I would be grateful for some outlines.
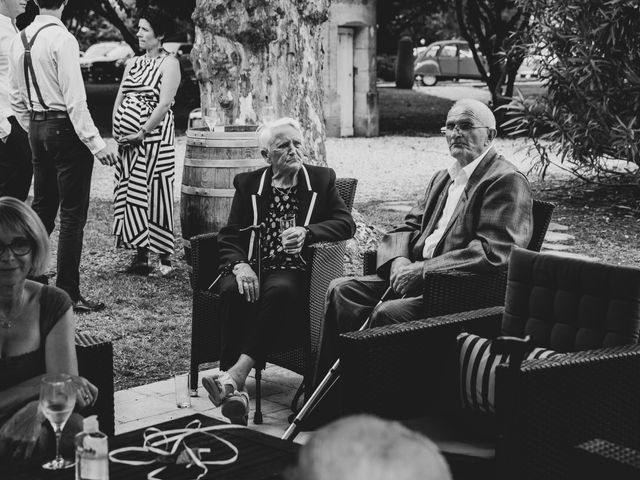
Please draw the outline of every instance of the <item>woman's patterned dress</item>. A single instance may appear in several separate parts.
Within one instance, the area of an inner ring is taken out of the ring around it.
[[[119,161],[116,167],[113,234],[117,236],[117,244],[129,247],[146,247],[157,253],[172,253],[174,249],[173,218],[173,191],[175,164],[174,133],[174,113],[169,109],[161,124],[147,134],[141,146],[119,146]],[[162,77],[160,67],[167,55],[150,58],[144,55],[136,58],[122,85],[124,98],[116,113],[114,121],[114,132],[118,137],[138,132],[158,104]]]

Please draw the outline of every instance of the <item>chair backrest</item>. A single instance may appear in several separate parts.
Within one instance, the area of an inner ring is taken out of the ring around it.
[[[537,253],[517,248],[512,251],[509,264],[504,316],[502,323],[502,334],[521,337],[531,335],[535,345],[550,348],[559,352],[576,351],[637,343],[640,329],[640,268],[628,266],[618,266],[584,259],[565,257],[549,253]]]
[[[336,178],[336,186],[338,190],[341,197],[345,203],[348,209],[351,210],[353,206],[358,180],[354,178]]]
[[[539,252],[543,243],[552,215],[555,205],[551,203],[534,199],[532,208],[533,220],[533,231],[531,239],[527,247],[528,250]]]

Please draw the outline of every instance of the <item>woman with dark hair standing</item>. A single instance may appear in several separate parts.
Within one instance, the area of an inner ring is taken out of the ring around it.
[[[113,231],[119,246],[138,249],[127,272],[148,275],[153,269],[149,263],[149,252],[158,253],[160,258],[159,273],[164,277],[172,272],[170,257],[174,250],[173,219],[173,189],[175,166],[174,131],[174,117],[171,109],[181,78],[179,61],[162,47],[163,40],[174,29],[174,22],[169,16],[156,8],[150,7],[142,13],[139,20],[137,37],[144,54],[134,58],[127,64],[113,110],[113,135],[119,144],[119,161],[116,167],[116,178]]]

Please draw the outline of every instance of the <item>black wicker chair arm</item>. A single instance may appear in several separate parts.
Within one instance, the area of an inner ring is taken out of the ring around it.
[[[346,241],[340,241],[336,242],[321,242],[310,245],[307,250],[307,263],[312,266],[309,275],[309,313],[310,345],[311,351],[316,351],[320,340],[320,334],[324,316],[327,289],[332,280],[344,274],[344,257],[346,249]]]
[[[392,418],[410,418],[424,415],[429,408],[451,402],[456,391],[457,370],[455,338],[462,328],[483,331],[496,331],[502,317],[502,308],[492,308],[429,319],[425,321],[420,320],[344,334],[340,336],[339,353],[341,359],[343,402],[346,413],[368,412]],[[392,392],[408,389],[401,411],[397,407],[397,399]]]
[[[498,270],[478,273],[458,270],[452,270],[428,272],[424,278],[423,296],[425,317],[444,315],[451,313],[495,306],[504,304],[507,269],[503,268]]]
[[[193,270],[193,281],[194,289],[199,290],[205,290],[209,287],[218,274],[218,264],[217,233],[208,233],[195,236],[190,239],[191,249],[191,258]]]
[[[363,253],[363,274],[365,275],[376,274],[376,264],[377,250],[368,250]]]
[[[76,352],[78,361],[79,374],[87,379],[95,385],[99,391],[97,400],[90,413],[97,414],[100,425],[100,429],[109,436],[113,436],[115,427],[114,416],[114,393],[113,370],[113,347],[110,341],[101,340],[87,333],[81,332],[76,332],[75,337]]]
[[[577,352],[541,360],[524,361],[516,380],[513,413],[500,448],[507,458],[513,458],[511,478],[573,478],[566,460],[572,453],[572,447],[595,437],[605,438],[610,441],[635,448],[640,447],[640,407],[640,382],[636,381],[640,366],[640,344]],[[499,366],[496,371],[497,397],[504,390],[503,386],[509,375],[506,367]]]
[[[481,309],[456,313],[402,323],[371,328],[360,331],[348,332],[341,335],[342,343],[347,349],[347,345],[354,345],[358,342],[397,342],[402,341],[403,336],[409,336],[416,332],[455,327],[456,331],[473,331],[479,329],[487,328],[495,334],[503,315],[504,307],[491,307]],[[491,336],[491,332],[486,335]]]

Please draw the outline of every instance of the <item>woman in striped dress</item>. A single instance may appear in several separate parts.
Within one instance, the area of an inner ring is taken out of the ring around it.
[[[173,27],[173,20],[158,9],[151,7],[141,14],[137,36],[140,46],[146,53],[129,61],[125,70],[113,111],[113,135],[119,145],[119,161],[116,167],[116,177],[113,232],[119,246],[138,249],[127,272],[148,275],[153,269],[149,264],[149,251],[157,253],[160,259],[159,271],[162,276],[168,275],[172,270],[170,257],[174,250],[173,219],[173,189],[175,165],[174,132],[174,117],[171,110],[180,80],[180,67],[177,59],[162,48],[162,41]]]

